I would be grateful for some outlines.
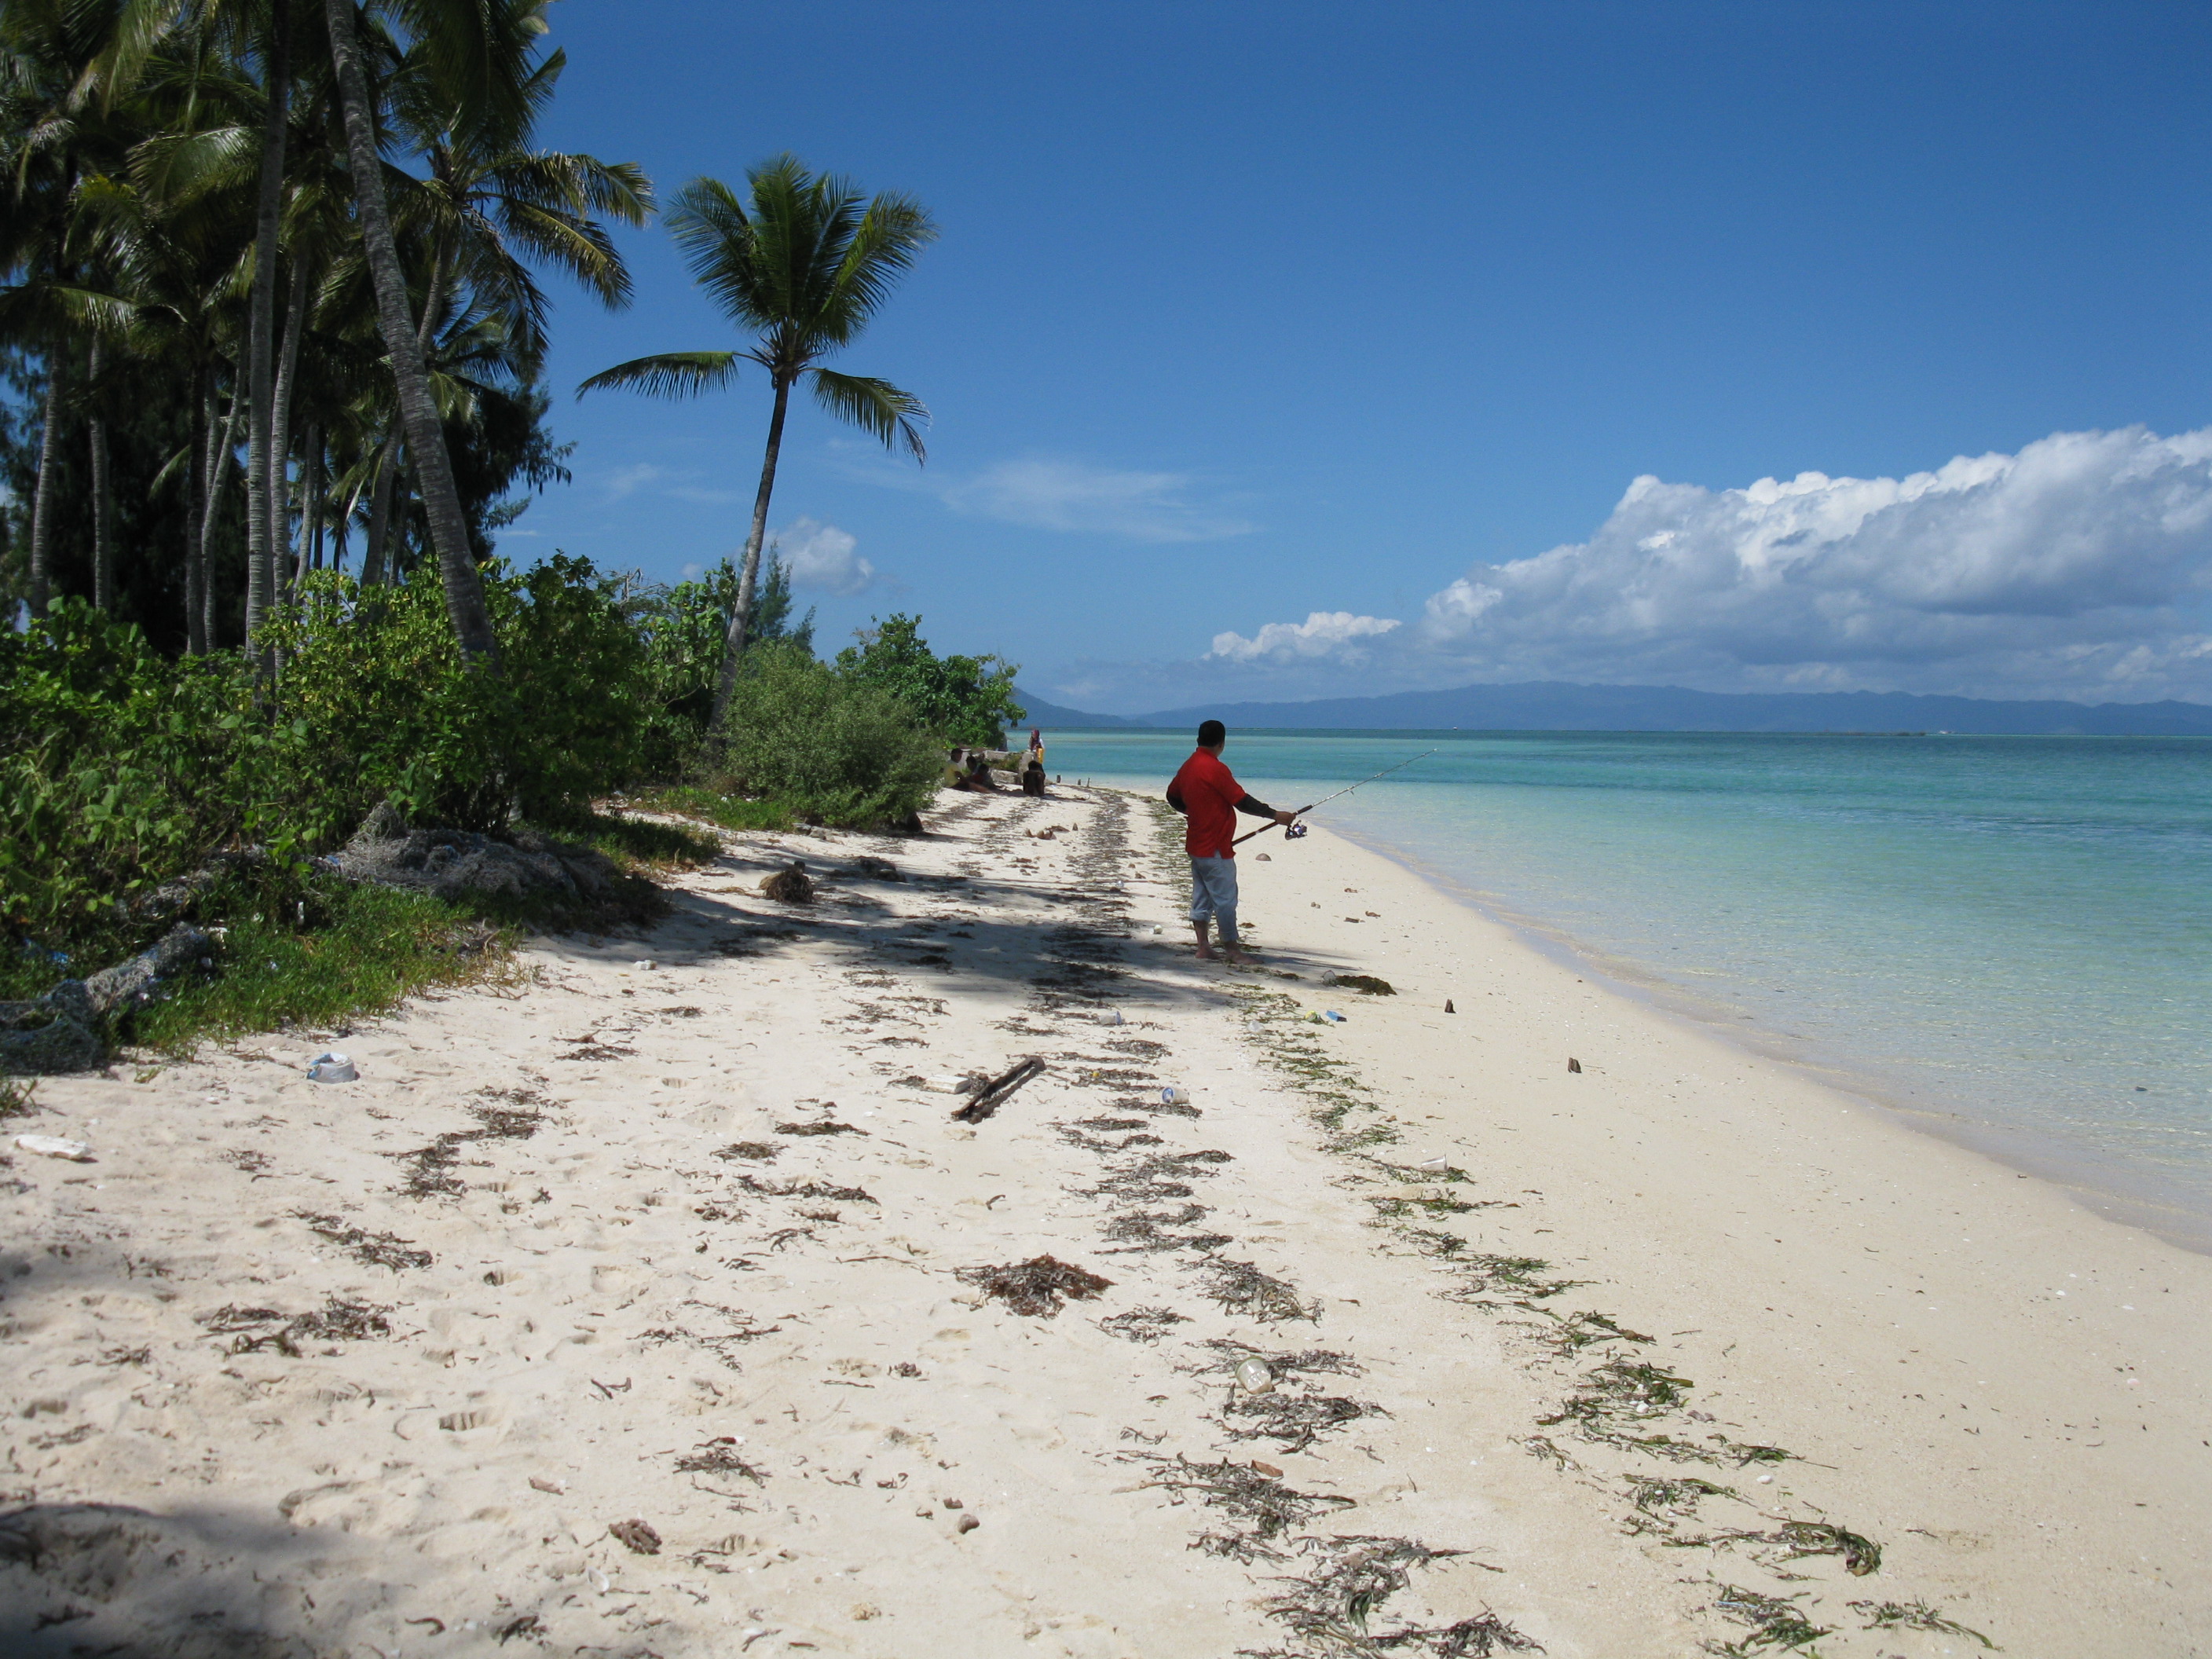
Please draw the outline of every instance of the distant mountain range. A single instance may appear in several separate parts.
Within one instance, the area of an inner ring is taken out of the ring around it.
[[[1977,734],[2212,736],[2212,706],[2181,702],[2084,704],[2062,701],[2022,702],[1893,693],[1724,694],[1673,687],[1536,682],[1296,702],[1250,702],[1196,706],[1130,717],[1082,712],[1016,690],[1029,714],[1026,725],[1079,729],[1193,727],[1204,718],[1218,718],[1233,728],[1538,731],[1657,731],[1762,732],[1948,732]]]

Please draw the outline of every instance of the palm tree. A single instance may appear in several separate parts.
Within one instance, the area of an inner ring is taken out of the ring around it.
[[[784,154],[748,172],[750,210],[729,185],[711,178],[696,179],[679,191],[667,222],[695,278],[732,324],[758,336],[751,349],[666,353],[631,360],[586,380],[577,392],[624,386],[658,396],[688,397],[734,380],[741,360],[768,370],[774,398],[767,446],[713,705],[710,732],[720,727],[744,647],[790,392],[801,375],[811,375],[817,403],[833,416],[907,449],[919,463],[927,458],[916,422],[928,418],[920,400],[884,380],[845,374],[819,366],[819,359],[856,339],[936,229],[926,210],[904,194],[882,193],[866,200],[852,180],[833,175],[811,175],[797,158]]]
[[[325,0],[325,12],[365,255],[376,301],[378,321],[393,374],[397,399],[457,641],[467,659],[496,670],[498,646],[467,535],[465,519],[408,291],[392,219],[356,0]],[[529,79],[522,66],[543,22],[538,0],[420,0],[408,9],[447,84],[463,89],[466,131],[474,141],[514,131],[528,119],[521,89]]]

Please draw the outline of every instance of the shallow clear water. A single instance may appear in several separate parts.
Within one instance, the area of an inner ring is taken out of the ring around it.
[[[1279,805],[1297,805],[1425,749],[1437,754],[1322,810],[1317,820],[1409,858],[1623,975],[1808,1061],[1846,1069],[1899,1106],[1945,1116],[2052,1173],[2212,1216],[2212,739],[1331,732],[1237,735],[1224,757],[1249,789]],[[1182,733],[1048,733],[1052,771],[1158,792],[1190,745]]]

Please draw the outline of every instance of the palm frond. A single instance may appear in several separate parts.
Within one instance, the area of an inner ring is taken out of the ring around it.
[[[690,397],[728,384],[737,377],[740,355],[731,351],[670,352],[635,359],[587,378],[577,388],[578,398],[591,390],[620,388],[636,390],[648,395],[672,398]]]
[[[814,395],[817,403],[829,413],[878,437],[889,448],[900,444],[919,462],[926,462],[926,451],[917,423],[929,421],[929,412],[918,398],[882,379],[848,375],[823,368],[812,369]]]

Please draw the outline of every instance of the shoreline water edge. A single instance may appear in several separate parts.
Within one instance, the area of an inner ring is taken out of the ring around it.
[[[88,1165],[12,1151],[6,1171],[0,1643],[30,1656],[118,1644],[166,1654],[517,1650],[934,1656],[951,1629],[982,1659],[1544,1652],[1565,1659],[1802,1650],[1857,1659],[2005,1651],[2133,1658],[2206,1653],[2212,1499],[2212,1263],[1606,984],[1386,854],[1325,830],[1239,853],[1254,971],[1192,960],[1178,823],[1155,799],[1068,787],[1046,798],[943,795],[920,838],[728,831],[720,859],[669,884],[675,913],[641,936],[532,939],[509,985],[424,998],[348,1034],[299,1032],[44,1083],[19,1131],[87,1142]],[[811,903],[777,902],[760,884],[800,857],[816,882]],[[358,1078],[319,1084],[305,1064],[335,1042]]]
[[[2168,1185],[2142,1167],[2095,1156],[2047,1133],[1962,1109],[1963,1103],[1912,1099],[1917,1093],[1871,1066],[1820,1060],[1804,1041],[1739,1012],[1732,1002],[1698,998],[1692,988],[1599,950],[1541,918],[1516,913],[1495,895],[1485,893],[1364,830],[1339,826],[1335,835],[1402,867],[1450,902],[1464,906],[1510,932],[1527,948],[1599,981],[1614,994],[1644,1005],[1762,1060],[1789,1066],[1815,1085],[1855,1097],[1905,1126],[1978,1153],[2055,1188],[2108,1221],[2144,1231],[2191,1252],[2212,1256],[2212,1215],[2188,1202],[2196,1194]]]
[[[1270,799],[1444,740],[1451,752],[1333,812],[1331,827],[1622,992],[2065,1190],[2096,1212],[2198,1250],[2212,1250],[2212,1075],[2192,1035],[2212,1012],[2200,945],[2212,872],[2196,793],[2212,791],[2212,744],[2162,744],[2154,757],[2092,741],[1984,740],[1899,746],[1893,781],[1873,768],[1863,740],[1583,734],[1259,734],[1246,736],[1234,759]],[[1176,748],[1177,733],[1060,733],[1055,753],[1101,782],[1151,793],[1131,768]],[[2033,781],[2046,765],[2064,778],[2041,800]]]

